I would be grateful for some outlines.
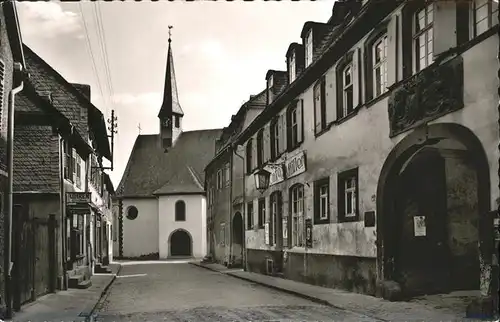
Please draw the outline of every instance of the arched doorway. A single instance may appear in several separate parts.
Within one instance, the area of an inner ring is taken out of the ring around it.
[[[380,280],[396,282],[400,286],[402,298],[427,294],[446,293],[457,290],[479,290],[481,270],[480,259],[491,258],[491,252],[488,247],[493,241],[493,235],[489,233],[490,188],[489,167],[485,152],[478,138],[467,128],[458,124],[442,123],[422,127],[407,136],[391,151],[382,169],[377,188],[377,214],[378,272]],[[481,247],[477,246],[481,240]]]
[[[172,233],[169,240],[170,246],[170,256],[191,257],[192,255],[192,240],[190,235],[186,230],[178,229]]]
[[[233,217],[232,228],[232,246],[233,266],[236,266],[240,267],[243,263],[243,251],[244,233],[243,220],[242,216],[240,212],[236,212]]]

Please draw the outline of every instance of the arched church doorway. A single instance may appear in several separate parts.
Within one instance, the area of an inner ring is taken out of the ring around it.
[[[169,241],[170,245],[170,255],[173,256],[192,257],[192,241],[191,237],[187,231],[180,229],[172,233]]]
[[[377,190],[377,222],[379,278],[385,281],[393,281],[399,284],[403,298],[427,294],[446,293],[459,290],[480,290],[480,258],[487,258],[488,249],[478,246],[480,240],[484,246],[494,239],[488,232],[488,213],[490,209],[490,187],[488,162],[483,148],[479,140],[469,129],[457,124],[446,123],[432,125],[416,130],[403,139],[390,153],[382,169]]]
[[[240,212],[236,212],[233,217],[232,228],[232,245],[233,265],[238,267],[242,266],[243,262],[243,253],[244,233],[243,229],[244,229],[242,216]]]

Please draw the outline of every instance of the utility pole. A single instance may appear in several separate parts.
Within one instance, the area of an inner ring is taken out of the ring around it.
[[[107,121],[109,125],[107,129],[110,131],[110,135],[107,136],[111,138],[111,167],[109,168],[103,168],[103,170],[106,169],[110,169],[112,172],[114,168],[114,135],[118,133],[117,128],[117,116],[116,118],[114,108],[111,112],[111,116]]]

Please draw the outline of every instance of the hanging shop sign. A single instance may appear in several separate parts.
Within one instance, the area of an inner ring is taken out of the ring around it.
[[[313,243],[312,228],[312,220],[309,218],[305,220],[305,224],[306,240],[306,248],[312,248]]]
[[[88,213],[89,211],[89,205],[91,201],[91,193],[89,192],[66,192],[66,204],[68,208],[69,211],[73,213]]]

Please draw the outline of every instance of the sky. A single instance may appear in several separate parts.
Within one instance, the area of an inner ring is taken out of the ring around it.
[[[180,104],[184,112],[183,131],[226,127],[231,117],[250,96],[258,93],[265,88],[265,75],[268,69],[286,70],[286,51],[291,42],[301,42],[300,33],[306,21],[326,22],[330,17],[334,0],[314,1],[265,1],[246,2],[204,1],[186,2],[180,1],[138,2],[132,1],[61,3],[56,1],[44,2],[17,2],[23,42],[33,50],[70,82],[89,84],[91,88],[91,101],[108,119],[113,108],[118,119],[118,132],[115,138],[114,157],[114,171],[109,173],[114,184],[118,186],[137,135],[158,133],[159,127],[157,116],[162,101],[168,41],[168,26],[172,25],[172,45]]]

